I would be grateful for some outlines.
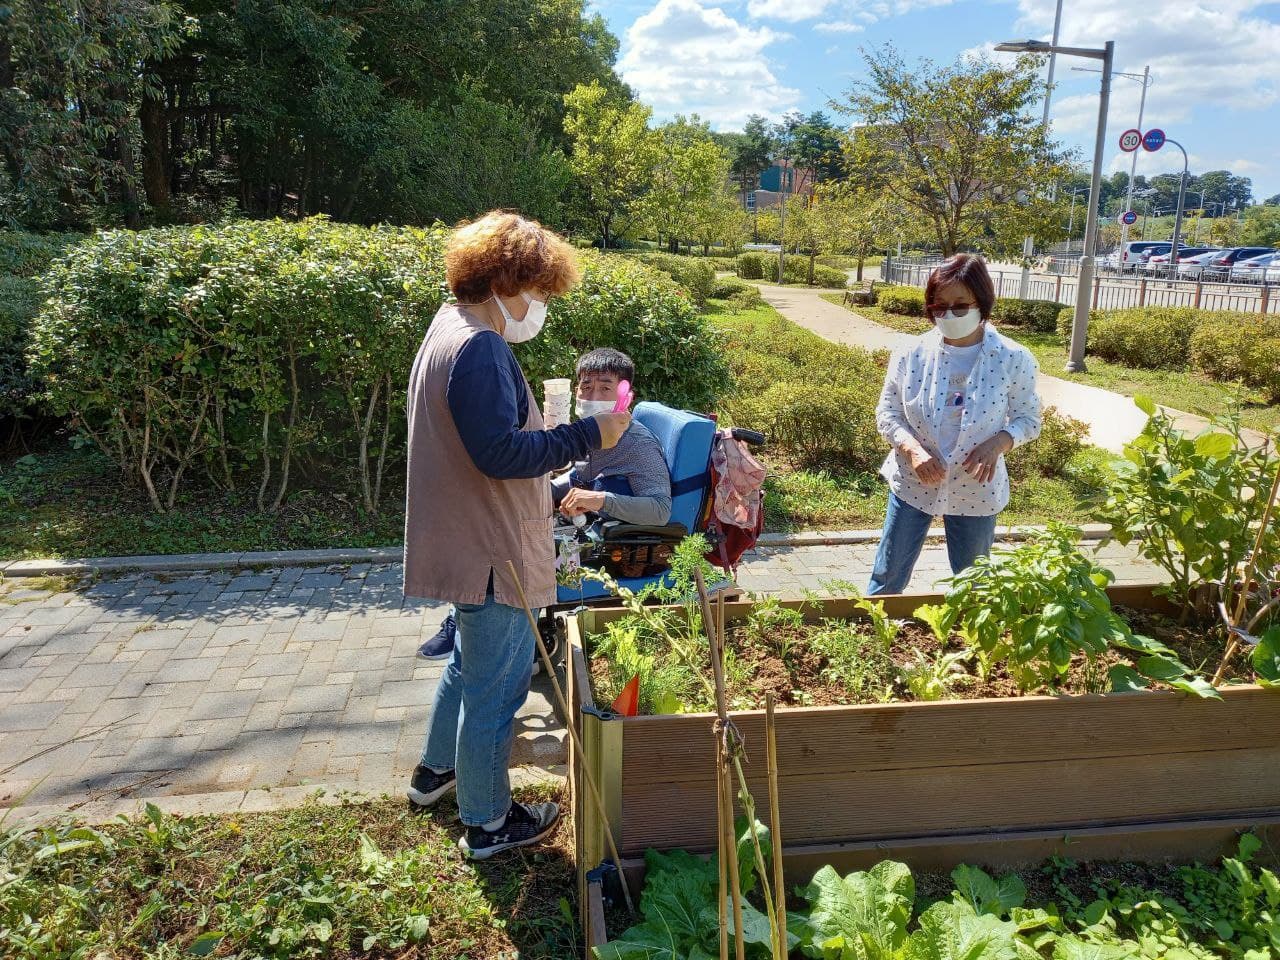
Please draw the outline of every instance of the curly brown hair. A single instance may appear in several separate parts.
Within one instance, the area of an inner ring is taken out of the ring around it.
[[[549,296],[563,294],[573,287],[579,276],[573,248],[563,239],[537,222],[510,212],[492,211],[475,220],[460,225],[450,234],[445,253],[446,278],[452,292],[460,303],[476,303],[488,299],[492,293],[511,298],[524,291],[536,289]]]

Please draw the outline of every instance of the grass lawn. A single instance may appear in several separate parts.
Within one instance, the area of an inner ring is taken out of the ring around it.
[[[74,447],[65,435],[51,437],[32,454],[0,464],[0,559],[75,557],[376,546],[401,543],[403,533],[403,474],[388,473],[393,485],[384,492],[384,512],[369,516],[352,498],[317,490],[295,490],[279,513],[258,511],[251,490],[230,493],[190,487],[170,514],[156,514],[140,489],[124,481],[117,468],[93,447]]]
[[[1066,358],[1065,347],[1055,333],[1046,333],[1001,326],[1001,332],[1028,347],[1036,357],[1043,371],[1053,376],[1076,381],[1130,396],[1146,394],[1159,404],[1170,408],[1208,416],[1225,413],[1235,401],[1242,404],[1242,420],[1245,425],[1257,429],[1280,429],[1280,404],[1267,404],[1258,393],[1235,385],[1216,382],[1190,371],[1149,370],[1124,366],[1093,356],[1087,356],[1088,371],[1084,373],[1068,373],[1063,370]],[[925,319],[888,313],[876,307],[859,306],[852,311],[883,326],[909,333],[922,333],[932,326]],[[823,294],[823,299],[842,306],[841,294]]]
[[[421,960],[490,960],[522,958],[553,960],[582,955],[576,917],[571,829],[565,819],[549,844],[473,864],[462,859],[455,845],[462,831],[452,799],[431,815],[412,815],[403,801],[385,800],[328,806],[316,802],[282,812],[186,818],[158,814],[95,829],[68,825],[29,830],[7,825],[0,833],[8,873],[0,897],[0,929],[18,957],[140,957],[243,956],[337,960],[359,956]]]

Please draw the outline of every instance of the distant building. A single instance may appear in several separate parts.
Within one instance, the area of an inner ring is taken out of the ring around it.
[[[758,189],[739,193],[744,207],[749,212],[761,209],[778,208],[783,197],[808,191],[811,186],[810,172],[796,168],[792,161],[778,160],[758,176]]]

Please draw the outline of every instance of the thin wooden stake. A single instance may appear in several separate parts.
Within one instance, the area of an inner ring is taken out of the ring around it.
[[[567,728],[579,756],[586,757],[585,751],[575,728],[567,699],[563,692],[550,657],[542,640],[536,618],[533,614],[514,563],[508,560],[511,576],[534,635],[536,646],[542,661],[544,670],[551,681],[554,693],[565,718]],[[582,771],[598,814],[604,826],[604,831],[609,850],[616,866],[626,906],[630,914],[635,915],[635,909],[621,859],[617,850],[603,801],[593,776],[585,762]]]
[[[1280,468],[1278,468],[1260,523],[1253,550],[1248,563],[1245,568],[1244,577],[1240,585],[1240,596],[1236,606],[1234,622],[1228,625],[1239,627],[1245,613],[1250,584],[1256,571],[1256,565],[1269,522],[1280,492]],[[1233,632],[1222,660],[1211,682],[1215,687],[1222,681],[1230,661],[1239,648],[1239,637]],[[1229,603],[1231,598],[1227,597],[1224,602]]]
[[[726,817],[723,786],[719,772],[721,764],[721,748],[718,736],[716,742],[716,798],[718,853],[718,900],[719,952],[720,960],[729,960],[728,931],[728,897],[727,868],[729,843],[726,839]]]
[[[730,758],[725,748],[728,735],[728,719],[723,666],[716,622],[701,571],[694,569],[705,631],[708,637],[713,674],[715,682],[715,693],[718,722],[714,729],[717,743],[717,787],[722,796],[728,857],[732,912],[734,925],[735,960],[745,960],[745,942],[743,936],[742,900],[740,871],[738,862],[730,765]]]
[[[766,695],[766,727],[767,757],[774,882],[776,942],[775,957],[779,960],[787,960],[787,936],[785,898],[785,885],[783,873],[783,845],[782,841],[777,756],[774,694],[770,690]]]

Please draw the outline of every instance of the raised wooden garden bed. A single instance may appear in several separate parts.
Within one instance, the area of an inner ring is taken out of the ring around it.
[[[1220,856],[1243,828],[1267,831],[1280,823],[1280,692],[1237,685],[1215,701],[1170,691],[784,709],[776,719],[787,882],[805,881],[824,863],[846,873],[891,857],[923,870],[948,869],[961,861],[1001,868],[1035,862],[1056,854],[1080,859],[1187,860]],[[569,620],[569,697],[585,749],[570,759],[582,900],[589,942],[600,942],[599,884],[588,884],[586,873],[607,858],[603,823],[579,787],[584,765],[594,773],[625,869],[638,890],[647,847],[711,852],[716,844],[712,713],[619,718],[595,709],[582,639],[626,612],[594,609]],[[763,710],[734,713],[749,755],[748,777],[756,797],[766,797]],[[1114,587],[1108,591],[1114,603],[1140,609],[1166,609],[1149,587]],[[862,617],[851,601],[793,604],[813,619]],[[886,598],[886,610],[893,617],[908,617],[919,604],[939,602],[937,594]],[[747,616],[750,603],[727,604],[728,621]]]

